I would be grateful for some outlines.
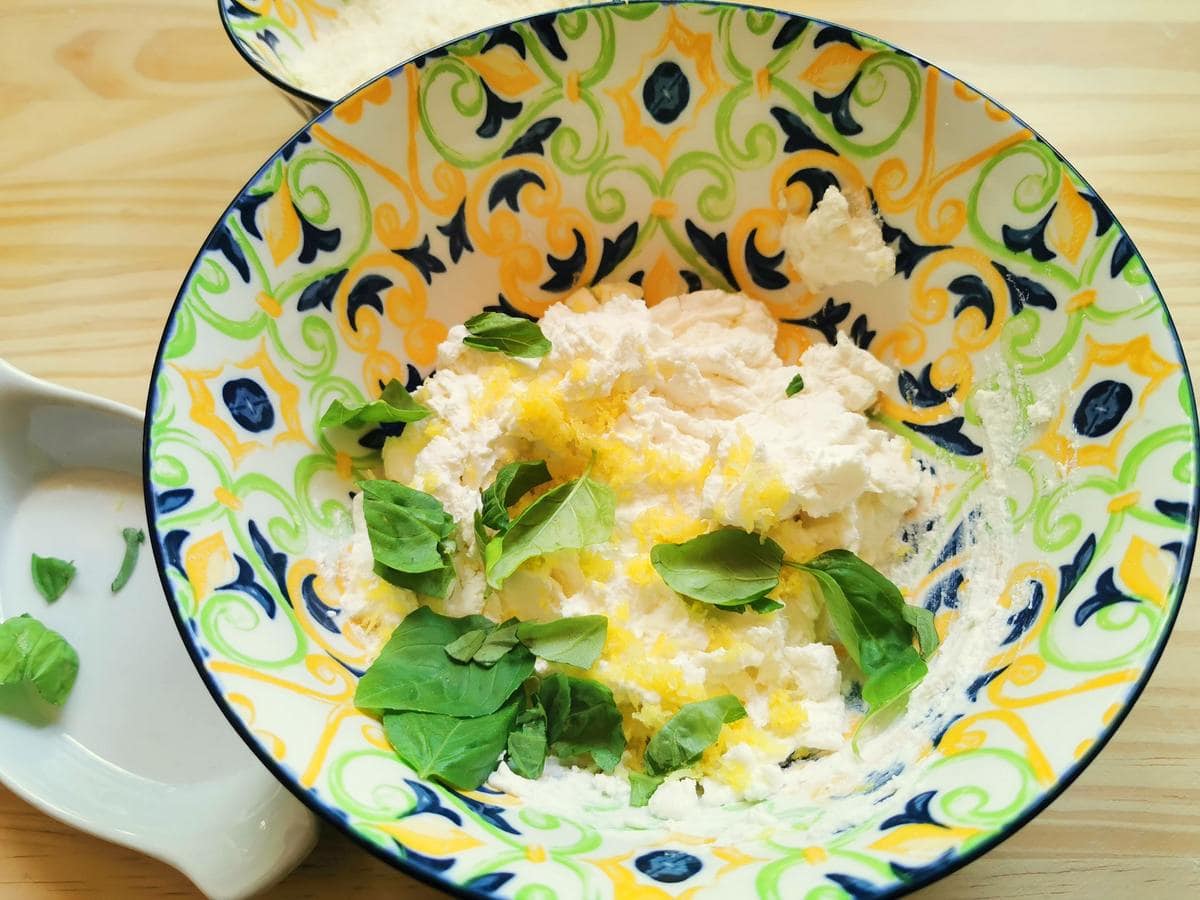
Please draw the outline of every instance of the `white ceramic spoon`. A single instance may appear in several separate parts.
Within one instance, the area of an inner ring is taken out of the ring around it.
[[[0,781],[44,812],[79,829],[147,853],[178,868],[211,898],[237,898],[262,890],[292,870],[310,851],[318,834],[314,816],[270,775],[224,720],[189,660],[164,598],[149,547],[143,546],[133,577],[120,594],[112,594],[109,587],[123,557],[122,527],[146,528],[141,479],[142,414],[135,409],[37,381],[0,361],[0,620],[27,612],[66,637],[79,653],[81,666],[76,687],[59,712],[21,686],[0,687]],[[31,553],[73,560],[79,571],[65,594],[51,606],[33,588],[30,572]]]

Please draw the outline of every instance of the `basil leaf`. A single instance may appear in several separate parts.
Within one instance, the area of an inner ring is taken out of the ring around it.
[[[473,526],[477,545],[482,554],[490,539],[487,531],[480,510],[475,510]]]
[[[622,717],[609,688],[597,682],[556,673],[543,680],[538,695],[547,716],[547,738],[556,757],[565,759],[588,754],[602,771],[609,773],[619,764],[626,745],[622,724]]]
[[[384,733],[401,759],[424,778],[433,777],[460,791],[479,788],[496,767],[517,716],[519,700],[513,698],[492,714],[471,718],[416,712],[387,713],[383,718]]]
[[[481,648],[474,653],[473,661],[486,666],[494,664],[518,644],[517,632],[519,622],[515,619],[511,619],[491,630],[486,636]]]
[[[492,628],[493,622],[482,616],[451,618],[439,615],[426,607],[419,607],[399,624],[376,660],[358,682],[354,704],[360,708],[425,712],[466,717],[489,715],[497,710],[533,671],[534,658],[524,647],[516,646],[489,668],[475,663],[461,663],[449,657],[444,649],[469,631]]]
[[[393,378],[385,387],[379,399],[354,406],[347,406],[339,400],[334,400],[318,422],[321,428],[339,427],[356,428],[371,424],[410,422],[418,421],[430,415],[430,411],[416,402],[401,382]]]
[[[939,644],[939,637],[936,627],[933,613],[924,607],[911,605],[906,602],[901,610],[901,615],[916,633],[922,658],[928,659],[936,650]]]
[[[375,574],[392,584],[412,591],[418,594],[439,598],[447,597],[456,578],[454,566],[448,562],[440,568],[422,573],[413,573],[401,572],[376,562],[374,566]]]
[[[66,639],[26,613],[0,623],[0,685],[28,683],[47,703],[62,706],[75,684],[80,664],[78,655]]]
[[[551,475],[544,461],[529,462],[520,461],[506,465],[499,471],[493,484],[481,492],[482,506],[481,520],[483,524],[495,531],[503,532],[509,527],[510,521],[507,509],[531,490],[551,480]]]
[[[872,647],[879,655],[870,666],[870,674],[862,686],[862,696],[873,712],[908,693],[924,678],[928,671],[926,663],[911,645],[897,649],[885,646],[876,648]]]
[[[484,312],[469,319],[464,323],[469,335],[463,339],[463,343],[474,348],[491,352],[500,352],[512,357],[533,358],[545,356],[552,348],[551,342],[546,338],[537,323],[524,318],[493,312]]]
[[[469,662],[482,645],[488,634],[486,629],[475,629],[465,633],[460,637],[445,647],[446,654],[461,662]]]
[[[574,666],[584,669],[590,668],[600,655],[607,637],[607,617],[599,615],[566,618],[546,623],[531,622],[519,624],[515,634],[525,646],[537,656],[545,660]]]
[[[537,779],[542,775],[548,751],[547,722],[545,711],[535,696],[531,706],[525,710],[517,717],[515,725],[507,740],[507,762],[510,769],[516,774],[524,778]]]
[[[784,608],[784,604],[772,599],[768,597],[761,597],[749,602],[746,607],[759,614],[767,614],[778,610]]]
[[[485,549],[485,566],[488,585],[499,589],[505,580],[526,560],[562,549],[578,549],[607,540],[611,535],[614,522],[615,497],[609,487],[593,480],[586,473],[578,479],[558,486],[540,497],[522,512],[503,535],[492,539]]]
[[[652,776],[662,776],[689,766],[698,761],[705,750],[716,742],[724,725],[746,718],[746,710],[734,695],[722,695],[707,700],[686,704],[654,735],[647,746],[644,758],[646,773]]]
[[[665,780],[665,776],[653,776],[635,771],[629,771],[628,776],[631,789],[630,806],[634,808],[645,807],[653,795]]]
[[[145,535],[142,530],[134,528],[124,528],[121,533],[125,543],[125,553],[117,575],[109,587],[112,594],[118,593],[128,582],[135,568],[141,544],[145,541]]]
[[[679,544],[659,544],[653,547],[650,556],[652,565],[666,584],[679,593],[692,599],[727,608],[745,605],[765,598],[778,584],[783,555],[782,548],[771,539],[735,528],[724,528]]]
[[[58,600],[66,590],[76,574],[76,568],[73,563],[55,557],[42,557],[32,553],[31,560],[31,574],[34,585],[49,604]]]
[[[444,567],[448,561],[441,545],[453,531],[453,520],[445,511],[440,501],[430,495],[389,480],[372,480],[358,483],[363,495],[363,511],[375,561],[399,572],[420,573]]]
[[[790,381],[786,388],[786,396],[790,397],[802,391],[805,386],[804,380],[801,374],[797,373]]]

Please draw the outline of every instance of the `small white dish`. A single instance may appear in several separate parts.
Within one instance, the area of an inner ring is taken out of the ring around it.
[[[181,871],[211,898],[238,898],[261,891],[291,871],[309,852],[317,839],[317,820],[260,763],[224,719],[189,660],[163,596],[149,546],[144,546],[132,579],[116,596],[109,589],[123,556],[122,527],[146,528],[141,476],[141,413],[132,408],[37,381],[0,362],[0,620],[27,612],[65,636],[80,654],[81,666],[76,686],[61,711],[54,709],[21,686],[0,687],[0,781],[30,803],[67,824],[163,860]],[[65,594],[51,606],[35,591],[30,574],[31,553],[73,560],[79,571]]]

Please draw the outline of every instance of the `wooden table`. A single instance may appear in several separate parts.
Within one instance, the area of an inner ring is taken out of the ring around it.
[[[293,110],[237,57],[220,30],[213,0],[0,0],[0,356],[35,375],[141,407],[162,323],[186,268],[211,225],[248,175],[300,124]],[[1200,6],[1196,0],[887,0],[784,0],[778,4],[884,36],[986,89],[1019,113],[1065,154],[1101,193],[1136,239],[1170,304],[1194,370],[1200,359]],[[991,854],[921,894],[926,898],[1048,896],[1169,898],[1200,895],[1200,609],[1194,591],[1149,688],[1113,743],[1068,792],[1034,822]],[[165,865],[72,831],[0,789],[0,897],[196,895],[188,881]],[[428,898],[440,895],[385,866],[328,829],[311,858],[270,897]]]

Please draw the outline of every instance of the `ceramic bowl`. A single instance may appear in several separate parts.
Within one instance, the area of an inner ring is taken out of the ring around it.
[[[182,632],[205,682],[243,738],[311,807],[379,856],[425,880],[470,894],[532,898],[629,896],[812,897],[891,895],[930,882],[995,845],[1046,806],[1099,753],[1147,681],[1177,613],[1196,537],[1194,401],[1179,342],[1155,283],[1109,208],[1056,152],[999,104],[919,58],[849,29],[761,9],[701,3],[629,3],[510,24],[430,52],[357,91],[302,129],[265,163],[217,223],[187,277],[165,330],[147,406],[146,481],[153,547]],[[967,549],[953,526],[977,514],[980,484],[988,477],[976,400],[1002,371],[1047,402],[1028,440],[1010,449],[1017,479],[1008,499],[1018,551],[996,603],[1008,608],[1005,631],[963,681],[922,760],[870,773],[855,793],[872,801],[851,828],[825,827],[854,796],[800,809],[775,799],[748,810],[772,824],[755,840],[721,840],[686,830],[600,828],[594,808],[559,817],[488,790],[460,794],[420,780],[391,754],[376,722],[355,710],[351,697],[367,655],[338,629],[337,594],[314,560],[343,527],[354,471],[372,461],[387,431],[335,446],[315,426],[330,399],[374,395],[393,376],[414,384],[428,374],[447,327],[486,307],[535,315],[575,286],[607,280],[639,281],[650,302],[701,285],[739,289],[766,302],[781,322],[779,349],[786,358],[843,330],[901,373],[876,418],[906,436],[954,482],[944,546],[913,596],[953,630]],[[872,196],[898,254],[898,275],[881,287],[810,293],[794,281],[780,251],[781,204],[809,204],[830,185]]]

